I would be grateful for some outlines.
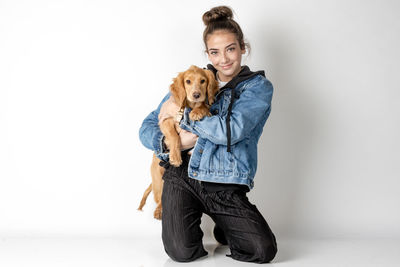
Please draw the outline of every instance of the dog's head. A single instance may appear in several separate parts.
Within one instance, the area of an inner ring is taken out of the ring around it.
[[[170,87],[171,94],[172,94],[176,102],[179,106],[183,107],[189,104],[204,102],[210,106],[214,102],[214,98],[219,89],[218,84],[212,71],[200,68],[196,66],[191,66],[189,69],[183,72],[179,73],[177,77],[173,79],[173,83]]]

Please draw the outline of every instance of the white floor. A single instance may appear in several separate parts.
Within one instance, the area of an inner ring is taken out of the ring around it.
[[[230,252],[227,247],[218,245],[211,239],[206,239],[204,243],[209,255],[192,263],[177,263],[170,260],[164,251],[159,238],[90,238],[24,238],[2,237],[0,241],[0,267],[48,266],[55,267],[61,266],[86,267],[94,266],[98,267],[107,266],[113,267],[126,266],[132,267],[191,266],[223,267],[228,266],[257,266],[251,263],[238,262],[226,256]],[[360,266],[365,267],[374,266],[391,267],[400,266],[400,240],[383,239],[333,240],[327,239],[323,240],[278,240],[279,250],[274,262],[266,266],[298,267],[307,266]]]

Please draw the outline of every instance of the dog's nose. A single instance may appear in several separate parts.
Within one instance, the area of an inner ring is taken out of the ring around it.
[[[193,97],[196,99],[198,99],[200,97],[200,93],[196,92],[197,93],[193,93]]]

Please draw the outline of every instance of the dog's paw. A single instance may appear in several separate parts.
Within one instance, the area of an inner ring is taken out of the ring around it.
[[[182,163],[182,159],[180,153],[170,153],[170,157],[169,160],[170,164],[174,166],[175,167],[179,167]]]
[[[162,210],[157,208],[154,212],[154,218],[160,220],[162,219]]]
[[[179,167],[182,163],[182,159],[173,159],[169,158],[171,159],[169,160],[171,165],[173,165],[175,167]]]
[[[189,115],[190,120],[194,121],[198,121],[202,119],[205,115],[203,111],[201,110],[192,110]]]

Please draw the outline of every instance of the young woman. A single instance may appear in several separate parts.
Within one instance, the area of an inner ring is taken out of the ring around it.
[[[146,117],[140,129],[140,138],[143,145],[155,152],[166,169],[163,177],[164,183],[162,198],[163,207],[162,222],[162,239],[166,253],[175,261],[184,262],[192,261],[207,254],[202,243],[203,232],[200,227],[202,213],[206,213],[215,221],[214,236],[220,244],[229,245],[231,252],[229,256],[236,260],[261,263],[270,262],[277,254],[277,246],[274,234],[263,217],[255,206],[249,202],[246,194],[254,185],[253,181],[257,166],[257,144],[265,123],[270,113],[273,90],[272,84],[265,78],[264,71],[253,72],[246,66],[241,65],[242,56],[246,50],[246,46],[241,28],[232,18],[232,10],[224,5],[207,11],[202,17],[206,26],[203,37],[208,57],[211,62],[207,67],[215,73],[220,86],[220,91],[210,109],[212,116],[206,117],[199,121],[189,121],[190,109],[186,109],[180,125],[183,130],[180,133],[183,163],[180,167],[174,167],[168,164],[168,151],[163,143],[163,136],[158,126],[159,121],[177,114],[179,108],[169,94],[164,98],[158,108]]]

